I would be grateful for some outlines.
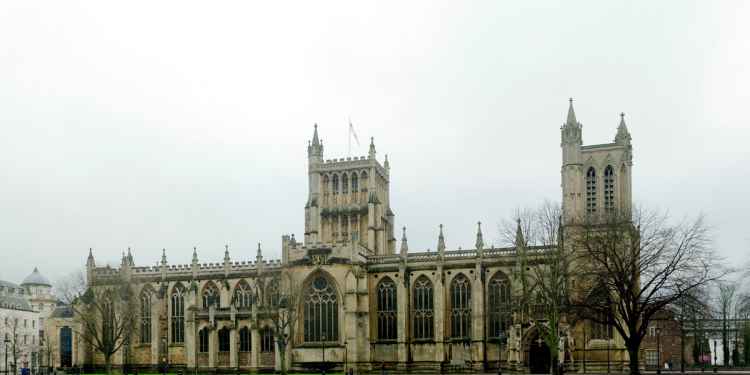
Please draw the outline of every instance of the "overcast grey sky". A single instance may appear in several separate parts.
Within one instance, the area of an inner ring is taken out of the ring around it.
[[[444,223],[448,248],[473,246],[476,220],[484,221],[486,238],[497,243],[497,224],[517,207],[559,199],[560,165],[559,132],[571,95],[588,144],[612,141],[623,110],[634,144],[634,199],[641,204],[670,211],[675,217],[705,213],[714,230],[719,251],[734,262],[745,261],[750,253],[748,223],[750,180],[750,2],[620,1],[501,2],[497,1],[257,2],[42,2],[9,1],[0,3],[0,178],[0,278],[18,282],[37,265],[53,280],[82,266],[90,246],[99,264],[119,261],[119,254],[131,245],[138,265],[154,265],[165,247],[170,262],[188,263],[194,244],[202,261],[220,261],[226,242],[234,259],[254,259],[256,242],[263,242],[266,257],[280,257],[280,235],[294,232],[301,240],[307,188],[306,144],[318,122],[327,158],[347,156],[347,120],[350,116],[363,144],[353,154],[365,155],[368,138],[374,135],[379,158],[390,155],[392,203],[398,226],[407,225],[411,251],[435,249],[438,224]]]

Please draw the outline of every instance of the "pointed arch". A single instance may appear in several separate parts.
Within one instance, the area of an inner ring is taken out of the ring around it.
[[[250,309],[252,302],[252,291],[249,284],[245,279],[240,279],[237,283],[234,290],[233,297],[233,302],[235,306],[239,309]]]
[[[340,183],[339,175],[337,174],[333,174],[332,183],[332,191],[334,195],[340,194],[339,193],[339,181]]]
[[[209,349],[209,331],[208,327],[204,327],[199,330],[198,335],[198,342],[199,340],[198,348],[198,352],[201,353],[208,353]]]
[[[342,192],[343,194],[347,194],[349,189],[349,182],[348,175],[347,173],[343,173],[342,176],[341,185],[342,183]]]
[[[219,297],[220,299],[219,291],[213,281],[208,281],[204,286],[202,292],[202,307],[207,310],[211,306],[219,307]]]
[[[239,330],[239,352],[251,352],[251,334],[249,329],[246,325]]]
[[[412,296],[412,334],[415,340],[426,340],[434,338],[434,289],[432,281],[426,275],[421,275],[414,281]]]
[[[143,344],[150,344],[151,342],[152,334],[151,336],[152,320],[151,311],[152,305],[151,301],[154,291],[150,284],[148,284],[142,288],[139,299],[140,303],[140,342]]]
[[[607,165],[604,171],[604,208],[607,213],[611,212],[615,210],[615,173],[613,168],[611,165]]]
[[[266,325],[261,331],[261,353],[271,353],[275,351],[274,338],[274,334],[272,328]]]
[[[360,175],[360,191],[364,192],[368,191],[368,174],[366,171],[362,171]]]
[[[276,278],[272,278],[266,286],[264,291],[265,301],[264,301],[267,306],[276,307],[279,305],[280,291],[279,280]]]
[[[471,285],[470,280],[462,273],[460,273],[452,279],[449,290],[450,294],[450,308],[451,330],[451,338],[470,339],[471,335],[471,321],[472,317],[471,298]]]
[[[330,189],[330,178],[328,174],[324,174],[323,177],[323,182],[322,191],[324,195],[329,193]]]
[[[356,172],[353,172],[351,176],[351,192],[354,193],[358,192],[359,186],[358,181],[359,183],[359,180]]]
[[[183,343],[184,341],[185,306],[184,302],[186,290],[182,283],[178,283],[173,286],[170,300],[171,304],[170,312],[171,328],[171,339],[172,343]]]
[[[225,326],[218,330],[218,352],[230,352],[230,329]]]
[[[593,166],[588,168],[585,179],[586,191],[586,214],[592,214],[596,213],[597,205],[597,186],[596,171]]]
[[[489,281],[487,299],[489,313],[488,334],[489,338],[498,338],[509,329],[511,322],[511,289],[510,280],[506,274],[501,271],[497,271]]]
[[[338,341],[339,333],[339,297],[337,288],[332,278],[323,272],[316,272],[309,276],[304,286],[302,295],[303,333],[303,338],[304,342],[333,342]]]
[[[396,285],[391,278],[385,277],[378,282],[376,289],[377,307],[377,326],[378,332],[376,337],[380,340],[397,340],[397,290]]]

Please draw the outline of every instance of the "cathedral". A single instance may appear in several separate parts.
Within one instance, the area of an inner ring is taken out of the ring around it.
[[[114,364],[142,367],[174,366],[191,370],[207,368],[264,371],[280,369],[282,359],[291,370],[313,369],[322,365],[337,371],[370,371],[385,368],[400,371],[485,371],[498,367],[537,372],[549,372],[549,350],[540,338],[534,322],[515,315],[512,296],[519,287],[519,260],[529,252],[543,255],[545,249],[527,246],[519,224],[515,247],[486,247],[480,223],[476,229],[476,241],[473,249],[447,249],[441,225],[435,252],[409,248],[405,229],[396,229],[390,198],[390,167],[387,157],[379,162],[373,140],[367,156],[326,159],[317,124],[307,148],[309,189],[304,205],[305,225],[302,239],[290,234],[281,236],[281,260],[266,260],[259,244],[255,259],[233,259],[226,247],[222,263],[202,263],[195,248],[191,264],[170,264],[165,251],[158,266],[137,266],[129,250],[119,268],[97,266],[91,251],[86,264],[88,285],[103,285],[116,274],[133,283],[139,297],[139,323],[128,344],[114,357]],[[582,126],[576,119],[571,99],[566,120],[561,127],[562,232],[570,230],[586,215],[609,210],[630,210],[631,203],[632,146],[622,114],[613,142],[583,145]],[[620,338],[585,321],[568,324],[558,358],[573,372],[588,364],[591,372],[607,358],[623,366],[627,356]],[[279,295],[297,295],[283,308],[293,310],[295,318],[287,328],[288,346],[280,345],[272,327],[278,322],[261,307],[279,303]],[[103,361],[76,333],[60,344],[70,348],[72,366],[101,366]],[[74,316],[62,314],[51,329],[59,330],[76,326]]]

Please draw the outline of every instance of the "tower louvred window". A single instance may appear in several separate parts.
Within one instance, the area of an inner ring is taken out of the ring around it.
[[[614,171],[612,166],[607,166],[604,172],[604,206],[606,211],[613,211],[615,207],[615,180]]]
[[[595,213],[597,208],[596,195],[597,186],[596,185],[596,173],[594,168],[590,167],[587,171],[586,176],[586,211],[589,215]]]

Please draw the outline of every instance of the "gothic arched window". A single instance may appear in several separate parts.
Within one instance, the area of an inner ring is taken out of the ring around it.
[[[209,350],[209,332],[207,327],[203,327],[199,332],[199,352],[202,353],[207,353]]]
[[[303,294],[304,334],[304,342],[338,341],[338,309],[337,294],[335,286],[324,277],[319,275],[315,277],[311,283],[306,288]]]
[[[247,327],[243,327],[243,328],[239,330],[239,338],[240,342],[239,349],[240,352],[250,352],[251,350],[251,335],[249,330]]]
[[[433,283],[424,275],[418,278],[414,283],[412,321],[414,339],[433,339],[434,318]]]
[[[334,195],[338,194],[339,192],[339,176],[335,174],[334,175],[332,181],[333,181],[332,186],[332,191]]]
[[[506,275],[501,272],[497,272],[492,278],[489,283],[488,303],[489,307],[489,318],[490,318],[488,330],[489,337],[494,338],[499,338],[501,332],[506,332],[510,325],[511,319],[511,306],[510,281]]]
[[[261,352],[267,353],[268,352],[274,352],[274,339],[273,330],[267,326],[262,330],[261,335]]]
[[[458,274],[451,283],[450,291],[451,325],[451,337],[456,338],[467,338],[471,337],[471,317],[472,313],[471,306],[471,286],[467,277],[462,274]]]
[[[230,330],[226,327],[222,327],[218,332],[218,333],[219,352],[229,352],[230,350]]]
[[[596,198],[596,192],[597,188],[596,185],[596,173],[594,168],[590,167],[587,171],[586,176],[586,211],[588,214],[592,214],[596,212],[597,205]]]
[[[219,303],[219,295],[218,290],[215,285],[210,281],[204,288],[202,295],[202,304],[204,309],[208,309],[210,306],[214,306],[218,307]]]
[[[279,303],[280,294],[279,289],[279,284],[277,279],[272,279],[266,288],[265,297],[266,297],[266,301],[267,306],[277,307]]]
[[[173,289],[171,297],[171,337],[173,343],[184,343],[184,325],[185,321],[184,306],[184,299],[185,289],[181,284],[177,284]]]
[[[614,195],[615,189],[615,179],[613,167],[609,165],[605,168],[604,175],[604,205],[605,211],[610,212],[614,210],[615,206],[615,199]]]
[[[141,293],[140,300],[140,342],[144,344],[149,344],[151,341],[151,293],[149,289],[145,288]]]
[[[324,194],[328,194],[330,189],[330,180],[328,175],[324,175],[323,180],[323,184],[322,189]]]
[[[397,339],[397,293],[396,286],[390,278],[385,278],[378,283],[377,290],[377,298],[378,340],[393,340]]]
[[[348,192],[348,177],[346,173],[345,172],[342,176],[342,192],[343,194],[347,194]]]
[[[358,178],[356,173],[352,173],[351,178],[351,192],[354,193],[358,192]]]
[[[252,295],[250,287],[245,280],[241,280],[238,284],[235,290],[234,298],[235,306],[240,309],[247,309],[251,307],[252,299]]]
[[[360,176],[360,187],[361,185],[360,191],[365,192],[368,190],[368,173],[363,171]]]

